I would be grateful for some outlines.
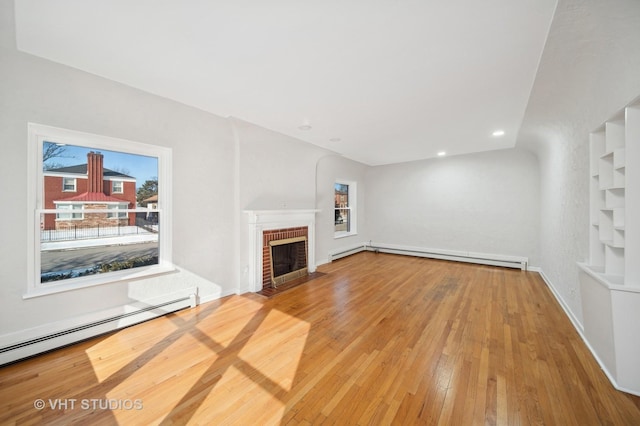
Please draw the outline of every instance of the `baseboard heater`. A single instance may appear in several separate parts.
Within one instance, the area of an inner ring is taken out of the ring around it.
[[[361,244],[348,248],[344,248],[337,251],[331,252],[329,254],[329,262],[367,250],[365,244]]]
[[[196,295],[193,294],[157,304],[144,306],[136,306],[129,312],[106,317],[79,325],[20,341],[16,343],[0,347],[0,366],[78,342],[142,322],[183,309],[196,306]],[[17,340],[7,336],[3,336],[3,340]],[[36,334],[33,332],[24,334]]]
[[[366,250],[370,251],[430,258],[488,265],[515,268],[523,270],[527,270],[528,266],[528,258],[524,257],[494,254],[489,254],[468,252],[412,247],[397,246],[375,243],[365,244]]]

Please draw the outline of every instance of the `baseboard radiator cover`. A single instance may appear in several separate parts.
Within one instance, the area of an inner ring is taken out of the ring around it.
[[[68,321],[36,328],[8,335],[0,336],[0,366],[27,358],[126,327],[190,307],[195,307],[197,303],[197,295],[196,292],[173,299],[151,303],[137,302],[115,310],[126,311],[115,315],[114,310],[104,311],[88,321],[85,319],[77,325],[70,325]]]
[[[370,242],[365,246],[368,251],[415,256],[438,259],[480,264],[513,268],[527,270],[528,266],[528,258],[526,257],[495,254],[490,254],[460,251],[404,246]]]
[[[360,243],[354,245],[345,247],[338,249],[329,252],[328,258],[329,262],[361,252],[367,250],[365,243]]]

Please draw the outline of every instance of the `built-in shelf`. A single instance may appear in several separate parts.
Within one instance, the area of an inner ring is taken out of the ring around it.
[[[579,267],[588,274],[597,280],[603,286],[611,290],[618,290],[623,291],[627,290],[633,292],[640,293],[640,287],[630,286],[626,286],[624,283],[624,275],[609,275],[604,273],[604,268],[593,267],[583,263],[578,263]]]
[[[636,101],[604,124],[590,135],[590,165],[589,192],[590,196],[589,259],[588,263],[579,263],[580,290],[583,318],[583,332],[600,363],[617,388],[640,395],[640,344],[640,329],[638,325],[640,321],[640,99]]]
[[[619,115],[612,120],[606,123],[590,135],[590,163],[592,178],[590,182],[591,215],[590,248],[590,264],[597,268],[602,268],[605,275],[623,277],[622,282],[624,282],[625,268],[625,231],[626,185],[626,151],[625,142],[627,130],[626,121],[624,115]]]

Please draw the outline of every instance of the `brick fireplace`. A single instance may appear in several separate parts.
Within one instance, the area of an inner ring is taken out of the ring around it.
[[[294,228],[288,228],[263,231],[263,238],[262,257],[263,271],[262,284],[263,288],[272,286],[272,288],[288,280],[308,274],[307,246],[308,238],[308,227],[296,227]],[[293,245],[293,259],[295,264],[299,266],[283,272],[277,271],[277,266],[274,271],[274,258],[272,254],[276,247],[285,246]]]
[[[273,247],[281,244],[298,243],[293,256],[296,264],[301,265],[299,274],[307,274],[315,271],[314,245],[315,229],[315,214],[318,210],[307,210],[290,209],[286,210],[246,210],[245,212],[248,216],[249,240],[249,281],[246,286],[248,291],[258,292],[267,287],[275,286],[280,283],[278,278],[273,282],[274,275],[283,276],[274,273],[271,255]],[[282,279],[295,278],[297,274],[288,272],[289,276]],[[306,265],[301,267],[303,254]]]

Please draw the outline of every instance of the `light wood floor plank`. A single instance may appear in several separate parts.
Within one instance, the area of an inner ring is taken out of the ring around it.
[[[640,425],[640,398],[615,391],[538,274],[517,270],[385,254],[361,253],[318,268],[324,275],[268,299],[256,294],[232,296],[0,368],[0,424],[212,424],[355,425],[418,424],[465,425],[469,424]],[[93,399],[99,402],[140,400],[142,409],[83,407],[80,402]],[[75,400],[75,407],[53,408],[50,402]],[[34,401],[41,398],[47,404],[43,410],[34,409]]]

